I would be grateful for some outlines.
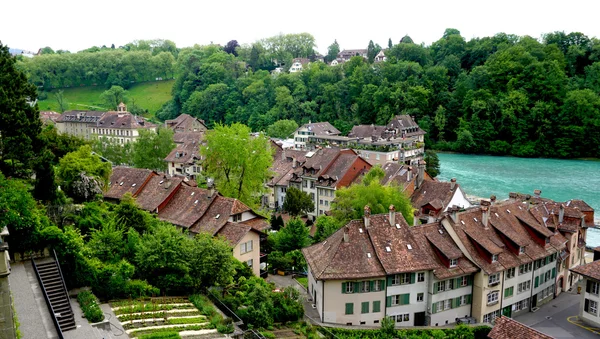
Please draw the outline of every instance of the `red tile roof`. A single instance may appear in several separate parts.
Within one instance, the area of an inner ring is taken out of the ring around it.
[[[120,199],[128,192],[132,193],[132,195],[136,195],[137,193],[150,178],[152,176],[157,176],[157,173],[147,169],[132,168],[119,166],[113,168],[109,183],[109,190],[103,194],[105,198],[114,199]]]
[[[579,266],[573,269],[571,269],[571,271],[589,278],[600,281],[600,260],[598,260],[587,264]]]
[[[183,185],[180,188],[162,210],[158,212],[158,217],[163,220],[167,221],[184,228],[190,228],[202,217],[214,199],[219,197],[218,193],[212,193],[208,190],[196,187],[190,187]]]
[[[143,188],[143,189],[136,193],[136,201],[140,208],[148,211],[155,212],[160,205],[182,184],[183,180],[182,178],[168,176],[163,174],[164,175],[159,175],[153,176]]]
[[[553,337],[549,336],[529,327],[510,318],[505,316],[501,316],[500,318],[496,318],[494,327],[492,329],[488,334],[488,338],[493,339],[552,339]]]
[[[222,236],[233,246],[239,243],[247,233],[254,230],[249,226],[237,223],[227,222],[217,233],[218,236]]]
[[[104,128],[127,129],[138,129],[151,128],[156,127],[156,125],[148,122],[143,118],[132,114],[127,112],[114,112],[106,112],[99,120],[96,125],[97,127]]]

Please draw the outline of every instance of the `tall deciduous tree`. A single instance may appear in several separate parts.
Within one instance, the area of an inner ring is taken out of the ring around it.
[[[59,108],[58,108],[61,113],[64,113],[69,108],[69,104],[68,103],[64,97],[64,92],[63,90],[59,90],[54,93],[55,98]]]
[[[272,233],[270,236],[270,240],[273,244],[273,248],[278,251],[285,253],[300,249],[307,246],[311,243],[309,236],[309,229],[300,219],[292,218],[285,227],[281,228],[277,233]]]
[[[298,128],[298,124],[293,120],[289,120],[281,120],[277,121],[268,127],[267,134],[271,137],[284,139],[290,137]]]
[[[39,160],[38,156],[45,146],[39,137],[42,125],[39,116],[37,105],[32,103],[37,97],[36,87],[28,82],[26,76],[16,68],[15,59],[10,54],[7,46],[0,44],[0,169],[5,175],[26,177],[31,175],[31,171]]]
[[[314,211],[314,203],[310,196],[306,193],[294,187],[287,188],[287,190],[285,199],[283,205],[283,209],[287,212],[293,217],[310,212]]]
[[[121,102],[126,103],[128,99],[127,97],[128,93],[123,87],[119,86],[112,86],[111,88],[103,92],[100,97],[101,99],[110,109],[115,110],[117,109],[117,107]]]
[[[340,51],[340,47],[336,39],[335,41],[334,39],[334,43],[333,43],[328,47],[327,62],[330,62],[336,59]]]
[[[220,193],[226,196],[236,198],[251,206],[257,206],[260,198],[265,189],[264,183],[269,176],[269,169],[272,163],[272,151],[270,147],[268,138],[263,134],[252,136],[249,128],[243,124],[235,123],[230,126],[217,124],[214,129],[208,132],[206,136],[206,146],[201,147],[201,153],[205,159],[206,176],[214,179],[216,186]]]
[[[65,192],[78,201],[92,200],[94,194],[98,193],[98,189],[105,187],[109,179],[112,170],[110,164],[101,160],[97,155],[93,154],[90,145],[85,145],[80,147],[77,151],[66,154],[60,161],[57,174],[59,183]]]
[[[343,188],[336,192],[336,197],[332,205],[332,214],[340,224],[345,224],[348,220],[358,219],[363,216],[364,208],[367,204],[371,209],[371,214],[388,213],[390,205],[394,205],[397,212],[401,212],[408,224],[412,226],[413,218],[413,208],[408,197],[397,187],[393,185],[383,186],[380,181],[386,173],[378,166],[371,169],[364,177],[361,183],[354,184],[346,188]]]
[[[158,128],[156,132],[141,130],[138,138],[133,147],[133,163],[136,168],[145,168],[160,171],[165,171],[167,167],[167,163],[163,159],[175,148],[175,144],[173,141],[173,130],[166,128]]]
[[[316,223],[316,231],[313,239],[315,243],[322,241],[326,239],[341,227],[340,223],[332,216],[320,215],[316,220],[315,225]]]
[[[229,54],[234,54],[232,55],[237,56],[238,54],[236,50],[236,48],[240,46],[237,40],[231,40],[224,46],[223,50]]]

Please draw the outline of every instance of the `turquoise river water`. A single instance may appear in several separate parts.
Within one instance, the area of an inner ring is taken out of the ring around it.
[[[445,182],[455,177],[467,195],[487,198],[494,194],[500,200],[508,198],[509,192],[516,192],[532,194],[535,189],[542,189],[542,196],[558,201],[566,201],[570,199],[582,199],[595,209],[596,224],[600,224],[600,161],[588,160],[539,159],[491,156],[439,153],[441,174],[437,177]],[[600,246],[600,229],[590,229],[588,233],[587,245],[592,247]]]

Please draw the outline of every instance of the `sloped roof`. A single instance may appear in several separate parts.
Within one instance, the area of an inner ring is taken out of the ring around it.
[[[104,198],[121,199],[129,191],[133,196],[140,190],[145,182],[152,176],[157,176],[157,173],[147,169],[131,168],[118,166],[113,168],[110,178],[108,191],[104,193]]]
[[[387,128],[391,129],[395,129],[401,132],[404,131],[407,137],[411,136],[424,135],[426,132],[421,129],[411,116],[407,115],[397,115],[388,123]]]
[[[56,122],[65,122],[86,123],[95,123],[100,120],[100,118],[107,112],[96,111],[72,110],[64,112],[59,118],[57,118]]]
[[[165,125],[169,128],[173,129],[176,133],[183,132],[195,132],[206,131],[207,128],[203,121],[190,115],[186,114],[180,114],[177,118],[170,120],[165,120]],[[193,126],[194,122],[200,123],[200,131],[196,131]]]
[[[585,202],[586,201],[575,199],[571,199],[565,203],[566,206],[576,208],[582,211],[583,212],[594,212],[594,209]]]
[[[54,123],[61,118],[61,114],[56,112],[50,111],[40,111],[40,118],[43,124],[47,123],[49,122]]]
[[[214,200],[220,196],[216,193],[212,193],[208,190],[196,187],[190,187],[183,185],[175,194],[171,200],[167,204],[158,214],[159,218],[185,228],[190,228],[203,216],[213,200]]]
[[[467,259],[449,235],[438,222],[428,224],[410,227],[410,231],[417,242],[422,245],[423,250],[435,261],[436,265],[433,272],[437,279],[443,280],[449,278],[473,273],[479,270],[469,259]],[[457,266],[451,268],[445,265],[440,258],[439,253],[449,259],[457,259]]]
[[[358,125],[354,126],[348,135],[349,138],[370,138],[374,136],[378,137],[378,138],[382,136],[386,130],[386,126],[372,125]]]
[[[228,218],[233,215],[249,211],[251,211],[251,209],[240,201],[236,199],[221,196],[217,196],[210,204],[198,220],[191,226],[190,231],[194,233],[207,233],[215,235],[228,221]]]
[[[414,208],[419,209],[428,204],[430,204],[434,209],[438,210],[438,215],[449,204],[459,186],[458,184],[454,184],[454,189],[451,189],[452,186],[450,182],[434,181],[424,180],[421,186],[415,190],[411,196],[411,202]]]
[[[252,227],[243,224],[227,222],[217,233],[216,235],[223,236],[230,244],[230,245],[234,246],[239,243],[242,239],[248,232],[252,231]]]
[[[588,278],[594,279],[600,281],[600,260],[598,260],[587,264],[575,267],[576,268],[571,269],[571,271],[584,276]]]
[[[97,125],[99,127],[119,129],[140,129],[156,127],[156,125],[148,122],[143,118],[132,114],[127,112],[107,112],[98,120]]]
[[[494,326],[488,334],[488,338],[493,339],[552,339],[553,337],[547,335],[540,332],[517,321],[505,316],[500,316],[502,317],[496,318]]]
[[[301,127],[305,127],[307,128],[316,135],[338,135],[342,133],[336,128],[328,122],[319,122],[317,123],[311,123],[305,124]]]
[[[174,142],[176,143],[176,147],[168,154],[164,161],[176,163],[187,163],[191,164],[200,159],[200,154],[199,150],[204,134],[200,132],[183,132],[174,134]]]
[[[159,175],[153,176],[143,188],[141,191],[137,192],[136,202],[142,209],[155,212],[158,207],[176,190],[183,181],[183,179],[178,177],[171,177],[164,175]]]

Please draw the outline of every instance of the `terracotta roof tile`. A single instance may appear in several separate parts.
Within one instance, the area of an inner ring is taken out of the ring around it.
[[[596,280],[600,281],[600,260],[598,260],[587,264],[579,266],[573,269],[571,269],[571,271]]]
[[[270,228],[270,224],[269,223],[266,219],[261,216],[260,216],[255,217],[255,218],[240,222],[238,223],[241,224],[246,225],[258,231],[262,231],[266,230]]]
[[[220,196],[216,193],[211,194],[210,190],[194,187],[190,187],[183,185],[180,188],[169,202],[158,214],[159,218],[185,228],[190,228],[203,216],[214,199]]]
[[[412,206],[420,210],[428,204],[436,210],[435,216],[438,216],[450,202],[456,190],[458,189],[459,185],[455,183],[454,189],[451,189],[452,185],[450,182],[432,181],[423,181],[423,184],[417,189],[414,192],[411,196]]]
[[[109,190],[103,194],[105,198],[114,199],[121,199],[128,191],[134,195],[139,191],[147,180],[152,176],[157,176],[157,173],[147,169],[132,168],[119,166],[113,168],[109,183]]]
[[[151,128],[156,127],[156,125],[148,122],[145,119],[126,112],[106,112],[99,120],[96,125],[101,128],[128,129],[136,129]]]
[[[198,119],[187,114],[181,114],[175,119],[165,121],[165,125],[169,128],[173,129],[176,133],[183,132],[200,132],[194,129],[194,122],[197,121],[200,127],[198,128],[202,131],[206,131],[207,128],[202,120]]]
[[[319,122],[317,123],[312,123],[306,124],[302,126],[307,128],[316,135],[338,135],[342,133],[336,128],[328,122]]]
[[[234,246],[239,243],[242,239],[248,232],[252,231],[252,227],[236,223],[227,222],[217,233],[217,235],[222,236],[230,243],[230,245]]]
[[[174,177],[171,178],[165,175],[155,175],[148,182],[136,195],[136,201],[140,208],[148,211],[155,212],[160,205],[182,184],[183,180],[182,178]]]
[[[493,339],[552,339],[552,337],[542,333],[510,318],[505,316],[501,316],[500,318],[496,318],[494,327],[492,329],[488,334],[488,338]]]

